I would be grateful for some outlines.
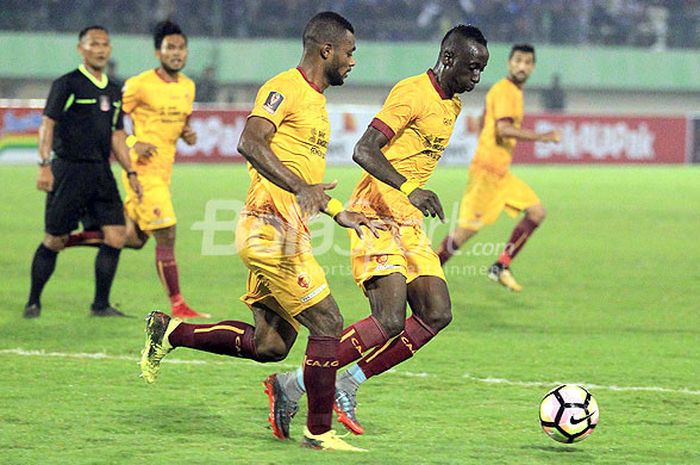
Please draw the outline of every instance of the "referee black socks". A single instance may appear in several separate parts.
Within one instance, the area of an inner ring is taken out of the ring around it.
[[[95,261],[95,297],[92,308],[97,310],[109,307],[109,299],[111,288],[117,269],[121,249],[114,248],[103,243],[99,248]]]
[[[56,263],[57,254],[59,253],[47,248],[42,242],[36,250],[32,263],[31,272],[31,286],[30,293],[27,305],[35,305],[40,306],[40,300],[41,294],[45,285],[48,281],[55,269]]]

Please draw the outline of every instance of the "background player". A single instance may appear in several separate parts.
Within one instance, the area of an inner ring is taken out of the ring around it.
[[[155,256],[157,273],[169,297],[173,315],[182,318],[209,317],[208,314],[197,312],[189,307],[180,291],[178,267],[175,259],[176,219],[170,189],[171,176],[175,156],[177,139],[182,138],[189,146],[196,143],[197,135],[187,123],[195,96],[195,83],[181,72],[186,64],[188,55],[187,38],[178,25],[166,20],[156,25],[154,36],[155,53],[161,65],[157,68],[146,71],[127,80],[123,90],[124,112],[129,114],[133,122],[133,134],[126,139],[131,150],[131,159],[144,189],[143,201],[139,202],[135,193],[129,186],[127,179],[123,178],[126,191],[127,238],[126,247],[139,249],[143,247],[151,234],[155,237],[156,245]],[[99,233],[87,231],[72,236],[69,245],[85,245],[99,238]]]
[[[536,229],[545,220],[546,212],[537,195],[526,183],[509,171],[513,150],[518,140],[549,142],[559,142],[560,136],[557,131],[538,133],[521,127],[523,116],[523,86],[535,68],[535,49],[530,45],[513,45],[508,60],[508,76],[492,86],[486,97],[483,126],[473,161],[470,167],[467,187],[460,206],[458,228],[444,239],[438,252],[441,263],[445,263],[459,247],[476,234],[482,227],[495,221],[503,210],[514,217],[520,212],[524,212],[525,216],[514,229],[504,251],[489,269],[489,278],[500,283],[512,291],[519,291],[523,288],[514,278],[509,268],[512,261]]]
[[[351,256],[353,277],[369,298],[372,315],[343,330],[338,351],[339,366],[361,359],[338,378],[335,405],[339,420],[357,435],[365,432],[355,416],[356,392],[360,384],[411,357],[451,321],[451,302],[445,278],[439,261],[422,227],[423,215],[444,218],[443,209],[436,194],[423,188],[428,181],[450,139],[462,103],[456,95],[474,89],[489,58],[486,40],[477,27],[460,25],[450,30],[443,38],[437,63],[425,73],[405,79],[394,86],[383,106],[355,147],[353,159],[366,170],[352,196],[349,210],[363,213],[370,218],[384,221],[390,228],[377,236],[351,237]],[[278,386],[279,418],[288,423],[296,410],[296,404],[304,390],[304,379],[296,372],[271,376],[271,381]],[[406,302],[411,306],[412,316],[406,319]],[[374,347],[374,352],[362,355]]]
[[[110,38],[107,30],[100,26],[91,26],[80,31],[77,49],[84,61],[78,68],[53,82],[46,104],[39,133],[39,168],[37,188],[48,193],[45,210],[45,237],[34,255],[31,271],[31,290],[24,312],[24,318],[37,318],[41,313],[41,292],[54,271],[58,252],[63,249],[71,230],[75,229],[82,214],[87,211],[104,237],[95,260],[95,296],[90,313],[95,316],[125,316],[122,312],[110,306],[109,297],[112,283],[117,269],[120,252],[126,240],[123,207],[109,161],[110,151],[114,152],[117,160],[125,170],[125,177],[137,201],[141,198],[142,189],[128,155],[123,128],[121,91],[118,86],[108,80],[105,68],[111,54]]]
[[[305,326],[310,332],[303,365],[303,377],[309,389],[308,417],[302,445],[322,449],[359,450],[346,443],[330,429],[337,363],[336,354],[343,323],[338,307],[330,293],[324,272],[311,253],[308,218],[320,210],[333,217],[337,223],[361,233],[360,226],[365,225],[376,234],[376,229],[363,214],[344,211],[340,201],[328,197],[325,191],[334,187],[333,183],[321,184],[325,171],[325,155],[330,133],[324,90],[329,86],[341,86],[354,64],[355,37],[351,24],[337,13],[326,12],[313,16],[303,32],[304,52],[299,66],[277,75],[261,87],[240,139],[238,150],[248,160],[251,182],[244,211],[240,215],[236,236],[240,256],[249,269],[247,293],[242,299],[254,313],[255,327],[239,321],[226,321],[211,325],[187,324],[159,312],[152,312],[147,318],[148,337],[142,360],[142,373],[147,382],[154,382],[162,357],[175,347],[185,347],[264,362],[284,360],[297,336],[299,324]],[[274,435],[280,439],[287,439],[290,433],[271,418]],[[269,392],[271,403],[275,400],[274,393]]]

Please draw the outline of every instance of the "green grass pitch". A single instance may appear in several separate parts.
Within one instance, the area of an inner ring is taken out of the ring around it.
[[[700,464],[700,343],[700,249],[698,245],[700,169],[688,167],[517,167],[514,171],[533,186],[550,212],[547,220],[516,260],[512,269],[526,289],[517,296],[487,280],[482,270],[495,259],[497,245],[507,239],[514,224],[506,215],[477,236],[446,268],[455,312],[453,324],[409,361],[361,387],[358,414],[368,433],[348,440],[371,451],[367,454],[325,453],[299,448],[305,406],[293,424],[292,442],[274,441],[266,424],[267,402],[260,382],[268,373],[294,368],[301,360],[305,343],[304,332],[285,363],[266,365],[179,349],[167,357],[158,383],[149,387],[139,379],[137,361],[143,342],[143,314],[168,306],[155,272],[153,242],[141,251],[124,251],[111,300],[136,318],[97,320],[87,316],[93,292],[93,248],[67,250],[59,256],[57,269],[44,294],[42,317],[28,322],[20,317],[28,290],[30,259],[42,236],[44,195],[35,190],[35,168],[0,166],[0,272],[0,461],[3,465],[54,464],[553,464]],[[215,319],[250,319],[249,311],[237,300],[244,289],[246,272],[238,257],[231,254],[233,210],[244,198],[249,179],[243,166],[180,166],[175,169],[173,188],[179,224],[177,252],[183,292],[194,308],[213,313]],[[602,410],[598,430],[585,442],[571,446],[556,443],[541,433],[536,416],[539,399],[558,382],[580,382],[590,387]],[[346,232],[317,221],[312,229],[333,231],[332,236],[316,237],[320,264],[327,266],[330,285],[348,323],[367,315],[368,306],[349,275]],[[466,169],[440,167],[430,182],[451,217],[465,185]],[[330,168],[325,179],[339,179],[336,197],[347,198],[360,173],[359,168]],[[449,227],[430,224],[437,245]]]

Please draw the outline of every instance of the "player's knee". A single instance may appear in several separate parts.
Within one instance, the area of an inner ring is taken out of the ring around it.
[[[530,220],[540,225],[545,219],[547,215],[546,209],[542,205],[538,205],[528,210],[527,215]]]
[[[127,238],[124,247],[131,249],[138,250],[142,249],[145,245],[147,241],[139,238]]]
[[[324,332],[326,332],[328,336],[338,336],[342,333],[344,323],[343,318],[339,311],[330,312],[324,320],[326,326]]]
[[[379,323],[386,334],[388,338],[392,338],[396,336],[402,332],[404,328],[405,322],[405,313],[401,311],[401,314],[382,315],[381,317],[374,316]]]
[[[176,239],[176,228],[173,224],[173,226],[158,230],[154,231],[154,236],[156,240],[157,245],[163,247],[174,247]]]
[[[453,318],[451,310],[448,306],[443,312],[439,314],[435,320],[431,323],[431,327],[438,331],[442,330],[446,327],[451,323]]]
[[[289,348],[281,342],[271,342],[267,341],[260,344],[256,345],[256,351],[258,356],[256,360],[263,363],[278,362],[283,360],[288,356]]]
[[[453,317],[452,318],[451,306],[449,302],[442,302],[435,305],[427,315],[422,315],[421,319],[424,323],[437,332],[448,326],[451,322]]]
[[[338,337],[341,333],[343,328],[343,318],[339,311],[329,311],[320,316],[316,320],[313,328],[309,328],[312,336]]]
[[[47,248],[55,252],[59,252],[64,249],[69,237],[68,235],[54,236],[55,235],[46,234],[43,241],[43,245]]]
[[[105,235],[104,244],[116,249],[121,249],[125,247],[126,242],[126,238],[124,234],[111,234],[109,235]]]

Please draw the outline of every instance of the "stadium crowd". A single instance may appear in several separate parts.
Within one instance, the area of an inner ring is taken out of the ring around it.
[[[27,31],[73,31],[85,25],[85,11],[90,11],[92,22],[106,25],[114,33],[148,34],[156,22],[165,19],[178,21],[193,36],[201,35],[219,37],[255,38],[259,37],[292,38],[298,36],[298,25],[315,12],[330,9],[350,17],[364,40],[420,41],[437,39],[454,24],[460,22],[478,24],[492,42],[524,41],[568,45],[584,44],[668,48],[700,48],[700,0],[142,0],[35,0],[29,10],[25,0],[3,0],[3,13],[0,17],[0,30]]]

